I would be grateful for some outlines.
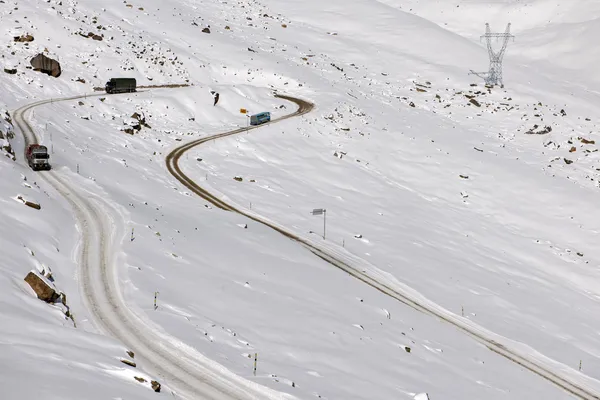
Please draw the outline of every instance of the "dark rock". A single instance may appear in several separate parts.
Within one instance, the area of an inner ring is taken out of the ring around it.
[[[478,107],[481,107],[481,105],[475,98],[471,98],[468,102]]]
[[[15,74],[17,73],[17,69],[15,68],[4,68],[4,72],[10,74]]]
[[[132,361],[125,359],[120,359],[121,362],[127,365],[135,368],[136,367],[136,363]]]
[[[156,392],[160,392],[161,388],[161,384],[157,381],[153,380],[151,382],[152,389]]]
[[[15,36],[14,38],[14,42],[30,42],[34,41],[34,37],[32,35],[26,34],[28,35]]]
[[[31,59],[30,63],[34,70],[42,72],[54,77],[59,77],[61,74],[61,67],[59,62],[48,57],[40,53]]]
[[[205,28],[203,28],[202,31],[203,33],[207,33],[210,34],[211,32],[209,28],[207,27]]]
[[[60,296],[56,291],[51,285],[50,283],[33,271],[30,271],[24,280],[27,282],[34,291],[39,299],[49,303],[54,303]]]

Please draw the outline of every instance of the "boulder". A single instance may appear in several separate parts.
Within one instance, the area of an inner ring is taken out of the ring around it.
[[[61,74],[61,67],[59,62],[48,57],[40,53],[31,59],[30,63],[34,70],[42,72],[54,77],[59,77]]]
[[[121,362],[127,365],[135,368],[136,367],[136,363],[132,361],[125,359],[120,359]]]
[[[481,105],[475,98],[471,98],[469,101],[469,102],[477,107],[481,107]]]
[[[102,41],[103,39],[103,37],[97,34],[92,33],[94,32],[89,32],[87,36],[88,38],[92,38],[94,40],[98,41]]]
[[[52,286],[50,282],[33,271],[30,271],[25,278],[26,283],[27,282],[37,295],[37,297],[41,300],[51,303],[55,302],[60,296]]]
[[[152,389],[156,392],[160,392],[161,388],[161,384],[157,381],[153,380],[151,382]]]
[[[211,32],[209,28],[207,27],[205,28],[203,28],[202,31],[203,33],[207,33],[210,34]]]
[[[35,39],[34,38],[32,35],[26,34],[27,35],[15,36],[14,38],[14,42],[31,42]]]

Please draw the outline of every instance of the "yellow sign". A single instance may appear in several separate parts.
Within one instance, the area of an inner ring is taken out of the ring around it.
[[[247,113],[247,109],[241,108],[240,111],[240,113],[245,114]]]

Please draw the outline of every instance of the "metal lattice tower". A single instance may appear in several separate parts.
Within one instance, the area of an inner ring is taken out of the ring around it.
[[[509,23],[504,33],[492,33],[490,29],[489,23],[486,23],[486,33],[480,37],[481,39],[486,38],[487,46],[490,62],[489,72],[478,73],[473,71],[470,72],[485,79],[487,85],[498,85],[503,86],[502,62],[508,43],[511,38],[514,40],[514,36],[510,32],[510,28],[511,24]],[[499,51],[494,51],[492,44],[492,39],[494,38],[498,40],[503,39],[503,43]]]

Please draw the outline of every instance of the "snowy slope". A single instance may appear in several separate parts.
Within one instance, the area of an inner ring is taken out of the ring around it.
[[[318,106],[312,114],[199,147],[188,154],[182,165],[197,181],[234,202],[318,241],[323,219],[309,215],[312,208],[327,207],[327,241],[363,259],[451,311],[558,361],[575,377],[581,359],[582,373],[596,380],[598,291],[595,200],[597,194],[596,147],[579,139],[595,140],[598,96],[593,68],[595,54],[581,55],[598,10],[595,3],[581,1],[569,8],[556,2],[495,2],[482,8],[474,2],[449,3],[357,0],[321,2],[268,0],[261,3],[162,2],[30,2],[2,10],[7,65],[16,65],[18,75],[2,74],[3,106],[13,109],[35,100],[89,92],[112,76],[131,75],[144,85],[190,83],[195,87],[144,91],[133,95],[93,97],[39,107],[30,117],[45,143],[52,146],[55,170],[85,190],[113,203],[122,232],[117,268],[128,305],[149,325],[194,348],[239,376],[300,398],[408,398],[425,391],[433,398],[569,398],[568,394],[473,342],[451,326],[416,312],[349,277],[282,236],[234,214],[217,210],[183,189],[164,169],[165,154],[181,142],[248,124],[240,109],[272,112],[274,117],[289,113],[294,106],[272,97],[272,89],[309,99]],[[149,389],[106,370],[119,371],[125,348],[97,335],[79,296],[75,272],[78,234],[67,204],[47,188],[23,187],[21,173],[32,180],[36,174],[6,158],[3,162],[2,250],[11,260],[2,263],[3,301],[14,323],[0,331],[2,342],[15,343],[16,332],[32,331],[14,344],[3,363],[22,366],[1,379],[13,398],[45,393],[51,386],[61,398],[88,398],[88,386],[69,384],[74,368],[84,380],[98,383],[97,398],[147,396]],[[518,40],[510,45],[506,61],[505,88],[488,91],[467,71],[487,67],[487,53],[478,40],[486,20],[499,30],[510,20]],[[67,293],[78,329],[27,292],[21,278],[38,263],[51,264],[58,286]],[[45,376],[41,386],[22,388],[23,370],[39,363],[27,346],[49,341],[69,367],[55,366],[56,377]],[[46,48],[60,59],[64,73],[57,80],[26,69],[27,58]],[[149,126],[132,136],[123,133],[135,111],[145,116]],[[44,201],[41,214],[11,199],[21,192]],[[26,32],[37,38],[28,45],[8,42]],[[548,135],[525,135],[535,125],[553,127]],[[91,31],[105,35],[102,42],[80,36]],[[222,94],[218,107],[213,107],[210,89]],[[565,36],[576,23],[581,41]],[[471,106],[464,94],[476,96],[482,107]],[[252,375],[253,354],[259,355],[257,375]],[[153,295],[158,290],[158,310],[153,309]],[[12,142],[20,156],[22,141]],[[556,48],[561,56],[547,60]]]

